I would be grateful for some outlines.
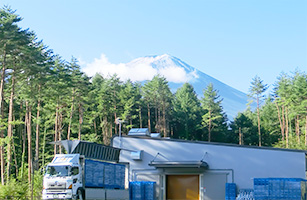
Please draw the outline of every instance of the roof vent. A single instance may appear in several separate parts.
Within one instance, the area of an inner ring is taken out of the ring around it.
[[[161,134],[159,133],[152,133],[149,135],[153,138],[161,138]]]
[[[128,132],[128,136],[150,136],[149,129],[147,128],[133,128]]]

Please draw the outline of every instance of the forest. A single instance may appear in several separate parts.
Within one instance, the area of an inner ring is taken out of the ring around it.
[[[144,83],[140,83],[129,81],[121,81],[117,75],[106,77],[97,74],[93,77],[89,77],[82,71],[77,59],[72,57],[70,61],[65,60],[37,38],[36,33],[28,29],[22,29],[18,24],[22,19],[15,11],[8,7],[3,7],[0,11],[0,70],[1,74],[0,91],[0,177],[1,181],[0,190],[0,199],[15,197],[26,199],[40,194],[42,187],[42,176],[46,163],[50,162],[55,153],[65,153],[63,148],[49,143],[54,141],[79,139],[109,145],[113,136],[119,134],[119,128],[115,121],[118,117],[123,120],[121,132],[126,135],[130,128],[149,128],[150,132],[161,133],[162,137],[229,143],[244,145],[266,146],[282,148],[307,149],[307,73],[296,69],[290,74],[282,73],[277,78],[271,93],[267,92],[268,86],[257,76],[251,80],[249,95],[251,102],[255,103],[258,107],[252,108],[247,104],[246,110],[230,121],[221,106],[222,99],[212,83],[204,88],[202,98],[198,97],[191,84],[186,83],[173,94],[165,77],[157,75]]]

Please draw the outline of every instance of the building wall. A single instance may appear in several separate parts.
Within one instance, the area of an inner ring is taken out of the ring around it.
[[[208,191],[211,185],[219,183],[213,183],[214,177],[222,181],[225,176],[225,182],[232,182],[236,183],[238,188],[253,188],[253,178],[281,177],[288,178],[305,178],[305,152],[299,151],[275,150],[277,149],[241,147],[234,145],[222,145],[199,142],[189,142],[177,140],[143,138],[131,137],[127,136],[122,138],[116,137],[113,140],[113,147],[120,147],[127,150],[122,150],[120,156],[120,162],[130,162],[130,181],[142,180],[152,176],[152,180],[156,181],[158,186],[163,188],[163,176],[158,176],[163,174],[167,171],[147,165],[152,161],[198,161],[202,160],[208,163],[208,170],[198,172],[203,177],[202,180],[200,194],[206,196],[209,192],[217,193],[212,191]],[[139,151],[143,149],[143,156],[141,161],[135,161],[131,159],[131,151]],[[189,169],[181,169],[181,173],[195,173],[195,171],[186,171]],[[221,191],[225,194],[225,190]],[[206,199],[210,199],[208,196]]]

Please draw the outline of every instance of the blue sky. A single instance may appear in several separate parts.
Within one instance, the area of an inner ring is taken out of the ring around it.
[[[209,75],[231,86],[244,92],[248,92],[252,78],[257,75],[268,84],[273,84],[278,76],[282,71],[288,73],[293,72],[297,68],[305,72],[307,68],[307,0],[164,0],[90,0],[86,1],[76,0],[54,0],[50,1],[34,0],[1,0],[1,6],[8,5],[24,18],[20,25],[24,28],[31,28],[43,42],[68,61],[73,56],[81,60],[82,66],[100,59],[102,55],[112,64],[126,63],[136,58],[151,55],[169,54],[178,58]]]

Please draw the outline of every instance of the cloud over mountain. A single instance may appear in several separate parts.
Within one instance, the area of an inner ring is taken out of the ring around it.
[[[116,74],[124,81],[129,79],[132,81],[138,81],[140,82],[152,79],[154,75],[160,74],[168,80],[170,87],[173,93],[186,82],[189,82],[193,87],[199,98],[202,98],[204,89],[211,83],[223,100],[222,103],[223,108],[230,120],[231,120],[240,112],[244,111],[248,102],[248,98],[246,94],[200,71],[177,58],[166,54],[159,56],[147,56],[135,59],[128,63],[113,64],[109,62],[106,56],[103,53],[99,59],[96,59],[91,63],[84,64],[83,71],[90,76],[92,76],[96,73],[99,73],[106,77]]]
[[[183,83],[191,81],[198,77],[196,71],[187,72],[185,69],[179,66],[170,59],[167,59],[171,56],[165,54],[160,56],[151,56],[139,58],[132,61],[128,63],[124,63],[114,64],[109,62],[105,54],[101,54],[100,58],[96,58],[93,62],[84,64],[83,70],[87,75],[92,76],[98,73],[105,77],[112,76],[110,75],[116,74],[124,81],[129,79],[132,81],[140,81],[151,80],[155,75],[159,74],[163,76],[170,82],[179,83]]]

